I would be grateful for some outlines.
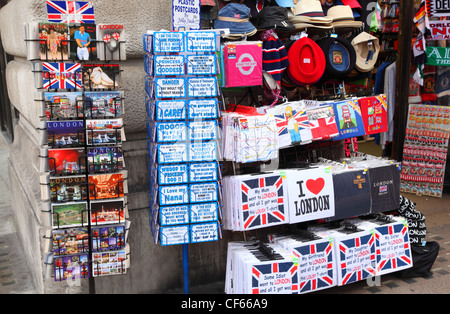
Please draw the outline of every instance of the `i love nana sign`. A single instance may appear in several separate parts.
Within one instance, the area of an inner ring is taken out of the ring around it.
[[[333,180],[330,167],[319,167],[302,170],[289,170],[285,171],[288,190],[288,199],[289,223],[296,223],[326,218],[334,216],[335,212],[335,206]]]

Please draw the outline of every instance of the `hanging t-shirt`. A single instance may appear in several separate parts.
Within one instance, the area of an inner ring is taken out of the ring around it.
[[[361,136],[365,134],[365,131],[360,109],[357,103],[357,100],[347,100],[343,101],[337,102],[333,104],[334,108],[337,126],[339,131],[339,135],[334,138],[334,140],[339,140],[347,138]]]
[[[358,102],[360,107],[363,120],[365,127],[365,131],[366,135],[376,134],[388,131],[387,114],[387,108],[386,95],[382,94],[376,96],[362,97],[358,99]]]

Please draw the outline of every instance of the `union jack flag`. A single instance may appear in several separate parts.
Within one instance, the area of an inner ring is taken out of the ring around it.
[[[243,222],[243,229],[247,230],[270,226],[279,224],[286,223],[286,218],[284,204],[284,197],[282,176],[278,175],[273,176],[269,176],[252,179],[241,182],[241,191],[242,189],[241,197],[242,203],[241,203]],[[254,191],[251,190],[264,188],[269,186],[271,191],[266,194],[266,202],[269,198],[277,201],[277,206],[265,207],[258,207],[256,208],[248,206],[250,202],[254,203],[253,197]]]
[[[297,272],[298,266],[292,262],[281,261],[283,262],[271,262],[267,264],[256,265],[252,265],[251,268],[252,279],[251,284],[251,294],[269,293],[273,294],[278,292],[287,293],[291,294],[297,290],[298,284]],[[264,286],[264,290],[263,290],[259,283],[263,283],[268,279],[264,279],[264,275],[273,274],[283,274],[283,272],[287,276],[280,276],[276,277],[272,280],[271,278],[272,286]],[[265,288],[269,287],[273,287],[274,290],[270,291],[265,289]],[[280,287],[284,287],[280,292],[276,289]]]
[[[51,63],[43,62],[43,89],[81,89],[82,85],[81,64],[77,63]]]
[[[310,132],[309,128],[310,128],[309,120],[305,110],[297,107],[293,104],[291,107],[292,112],[292,116],[290,119],[286,113],[286,108],[289,107],[288,105],[277,108],[275,106],[276,111],[270,109],[266,112],[273,114],[275,118],[276,124],[278,129],[279,145],[280,148],[288,146],[292,144],[291,136],[288,129],[289,120],[293,119],[298,126],[299,141],[304,142],[311,142],[312,136],[306,132]]]
[[[334,251],[332,246],[332,242],[327,241],[325,242],[319,242],[298,247],[293,249],[293,255],[299,259],[299,263],[301,263],[301,258],[306,257],[310,261],[316,261],[317,264],[313,267],[320,266],[320,267],[317,271],[313,271],[302,274],[299,273],[299,278],[298,293],[304,293],[311,292],[331,287],[336,284],[336,277],[333,265],[334,263]]]
[[[408,230],[406,224],[400,223],[378,227],[375,229],[376,249],[377,269],[378,275],[381,275],[392,272],[411,267],[412,265],[412,261]],[[398,246],[396,250],[394,247],[395,255],[388,253],[382,253],[380,249],[380,245],[383,240],[384,237],[387,242],[385,245],[391,247]],[[394,233],[400,237],[394,238],[398,241],[392,241]]]
[[[338,276],[339,274],[338,283],[340,285],[344,285],[363,280],[369,277],[377,275],[375,266],[376,260],[375,241],[375,237],[372,233],[367,235],[357,236],[346,240],[338,241]],[[352,261],[351,265],[346,263]],[[360,248],[362,250],[354,250]],[[366,260],[370,260],[369,264]]]
[[[47,0],[47,13],[49,22],[68,23],[95,23],[95,19],[94,10],[92,2],[76,1],[55,1]]]
[[[331,138],[339,135],[339,131],[337,127],[334,111],[331,105],[326,107],[316,108],[308,111],[309,121],[310,126],[313,140],[323,140]]]

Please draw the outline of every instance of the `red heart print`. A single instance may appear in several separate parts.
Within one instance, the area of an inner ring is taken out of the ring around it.
[[[324,187],[325,184],[325,180],[322,178],[315,179],[317,180],[310,179],[306,181],[306,186],[309,191],[316,195],[320,193]]]

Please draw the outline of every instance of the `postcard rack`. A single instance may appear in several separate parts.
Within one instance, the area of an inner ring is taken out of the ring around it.
[[[89,278],[89,291],[95,292],[94,277],[121,274],[125,274],[130,266],[128,236],[130,225],[128,220],[127,191],[127,174],[122,143],[126,140],[123,121],[124,107],[124,94],[121,90],[120,69],[118,64],[110,62],[126,60],[124,25],[97,24],[93,21],[83,21],[79,24],[74,24],[68,21],[33,22],[25,24],[27,59],[32,62],[35,87],[38,91],[35,101],[40,111],[40,145],[41,195],[48,208],[42,212],[48,213],[50,226],[45,236],[45,245],[49,252],[44,263],[53,268],[53,280],[70,283],[83,278]],[[77,48],[76,35],[83,27],[92,40],[84,58]]]

